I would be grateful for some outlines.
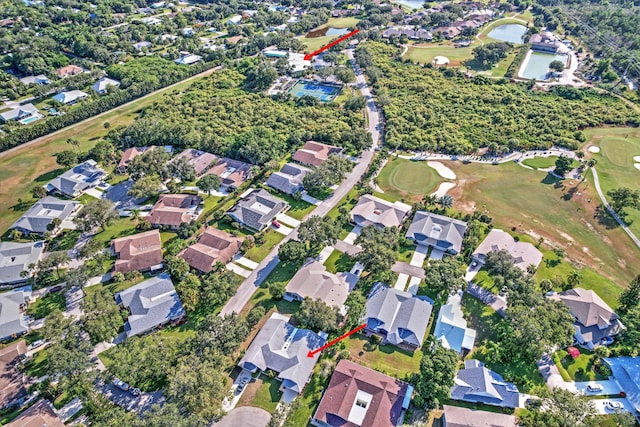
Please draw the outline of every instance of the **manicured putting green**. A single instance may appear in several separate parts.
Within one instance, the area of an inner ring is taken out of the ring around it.
[[[443,180],[434,169],[427,166],[425,162],[412,161],[398,158],[391,158],[383,169],[378,177],[378,185],[387,195],[396,199],[407,198],[418,199],[434,191]]]

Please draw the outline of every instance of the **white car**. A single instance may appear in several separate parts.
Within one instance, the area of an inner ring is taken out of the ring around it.
[[[603,391],[603,389],[602,385],[594,383],[595,384],[589,384],[586,386],[586,390],[589,392],[591,392],[598,393]]]
[[[622,409],[625,407],[624,406],[621,402],[615,401],[607,401],[605,404],[605,408],[606,408],[613,411]]]

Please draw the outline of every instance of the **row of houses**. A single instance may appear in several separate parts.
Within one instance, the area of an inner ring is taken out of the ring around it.
[[[32,103],[27,103],[12,108],[4,112],[0,113],[0,118],[3,122],[16,121],[22,124],[27,124],[45,117]],[[62,104],[71,105],[76,103],[89,97],[88,93],[78,90],[62,91],[52,97],[53,100]],[[94,83],[91,88],[94,92],[101,95],[107,93],[109,86],[115,87],[119,87],[120,83],[116,80],[104,77]],[[39,76],[31,76],[20,79],[27,84],[37,84],[41,85],[50,84],[46,76],[41,75]]]

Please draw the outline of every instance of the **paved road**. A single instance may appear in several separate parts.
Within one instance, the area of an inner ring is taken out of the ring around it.
[[[67,131],[71,128],[98,118],[118,109],[123,108],[147,98],[153,96],[162,91],[167,91],[176,86],[182,83],[200,78],[201,77],[208,75],[222,68],[222,66],[218,66],[168,86],[157,90],[139,98],[113,108],[97,115],[92,116],[86,119],[63,128],[56,131],[22,144],[16,146],[0,153],[0,158],[5,157],[14,152],[39,143],[47,142],[49,138],[60,133]]]
[[[358,162],[352,171],[328,199],[323,201],[309,216],[324,216],[337,205],[340,201],[358,182],[367,169],[373,157],[380,138],[381,121],[374,99],[362,73],[356,66],[352,49],[348,49],[347,54],[353,65],[356,76],[355,86],[360,88],[361,94],[367,99],[366,110],[368,118],[367,128],[373,139],[373,146],[362,154]],[[269,274],[279,263],[277,256],[279,246],[286,241],[297,238],[297,227],[276,246],[240,286],[235,294],[221,310],[220,315],[224,316],[233,312],[239,313],[250,299],[256,290]]]
[[[218,427],[234,427],[238,426],[249,427],[262,427],[266,426],[271,418],[271,414],[264,410],[264,409],[252,407],[239,407],[232,410],[224,417],[219,421],[214,423],[213,426]]]
[[[603,204],[612,216],[618,223],[625,232],[632,240],[639,249],[640,247],[640,239],[631,231],[620,217],[616,213],[611,207],[607,201],[601,189],[597,172],[594,166],[591,169],[594,180],[594,185],[597,192]]]
[[[391,270],[399,274],[404,274],[415,277],[423,278],[425,277],[425,273],[424,269],[420,266],[421,267],[410,265],[409,263],[398,261],[391,267]]]

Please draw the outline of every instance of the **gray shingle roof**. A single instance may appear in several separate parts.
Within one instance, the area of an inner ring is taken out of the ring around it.
[[[389,202],[371,195],[366,194],[361,196],[355,207],[351,210],[350,215],[352,221],[361,226],[374,225],[385,227],[399,227],[406,216],[411,210],[410,206],[398,202],[394,203]]]
[[[21,271],[29,271],[29,265],[38,261],[44,250],[44,241],[39,241],[35,242],[24,243],[6,242],[0,242],[0,284],[8,284],[17,283],[27,280],[21,276]]]
[[[297,296],[303,299],[307,297],[314,299],[319,299],[329,306],[342,308],[348,296],[350,290],[354,287],[358,280],[358,276],[347,272],[343,272],[336,274],[327,271],[324,265],[320,262],[314,260],[301,267],[286,286],[286,292]]]
[[[15,228],[34,233],[42,234],[48,231],[47,226],[51,223],[54,218],[58,218],[62,221],[67,220],[72,213],[80,206],[80,202],[63,200],[51,196],[47,196],[39,200],[20,217],[9,229]]]
[[[445,405],[443,405],[445,423],[446,427],[517,427],[516,417],[512,415],[503,414],[474,409]]]
[[[451,390],[451,398],[455,400],[459,400],[471,402],[479,402],[491,405],[504,407],[515,408],[519,406],[520,394],[516,386],[512,383],[505,382],[501,376],[485,367],[483,363],[475,359],[465,360],[465,369],[460,370],[456,375],[455,383]]]
[[[472,257],[483,264],[486,259],[486,255],[491,252],[497,252],[501,250],[507,250],[513,258],[514,265],[524,271],[526,271],[527,267],[532,264],[537,267],[542,260],[542,254],[535,246],[530,243],[517,241],[510,235],[506,232],[502,230],[493,228],[483,241],[473,253]]]
[[[5,121],[14,120],[18,120],[23,117],[29,116],[40,111],[31,103],[27,104],[21,105],[17,107],[7,111],[0,113],[0,118]]]
[[[50,191],[54,190],[69,197],[76,197],[85,189],[94,187],[98,185],[103,177],[107,174],[100,168],[94,160],[87,160],[60,175],[49,182],[46,187]]]
[[[180,299],[168,274],[161,274],[116,294],[115,298],[118,303],[129,309],[131,313],[125,326],[127,336],[142,334],[170,321],[183,317],[185,312]]]
[[[263,371],[270,369],[278,373],[278,377],[283,380],[283,386],[296,392],[300,393],[309,379],[315,364],[320,356],[320,351],[312,357],[307,357],[308,351],[322,347],[326,341],[316,333],[309,330],[296,328],[288,322],[289,318],[275,312],[265,323],[254,339],[238,366],[253,372],[257,369]]]
[[[444,216],[422,211],[417,211],[411,224],[405,236],[423,245],[433,246],[451,253],[456,254],[461,251],[463,238],[467,227],[466,222]]]
[[[387,341],[395,345],[406,343],[418,347],[422,345],[433,307],[432,303],[408,293],[379,284],[373,288],[366,305],[366,318],[367,328],[374,331],[387,331]]]
[[[293,194],[303,190],[303,182],[304,176],[310,171],[307,168],[297,165],[288,162],[281,170],[281,171],[273,173],[266,182],[267,185],[275,189],[283,192],[287,194]]]
[[[233,219],[246,226],[256,230],[261,230],[268,226],[275,216],[287,207],[287,203],[273,196],[266,191],[261,189],[253,190],[253,191],[236,203],[226,214],[233,218]]]
[[[25,301],[29,299],[31,295],[31,286],[24,287],[0,294],[0,339],[4,339],[16,335],[20,335],[29,331],[27,316],[21,312],[20,307]]]

